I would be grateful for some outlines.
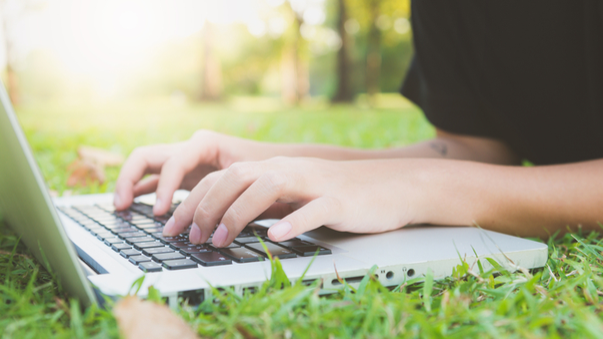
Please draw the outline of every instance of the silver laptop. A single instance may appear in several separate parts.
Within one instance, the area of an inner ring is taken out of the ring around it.
[[[211,297],[211,286],[219,288],[232,287],[236,293],[252,292],[271,276],[270,262],[258,239],[266,236],[266,230],[275,220],[256,221],[248,226],[229,248],[220,249],[204,244],[196,246],[189,243],[187,234],[170,238],[162,237],[161,230],[169,215],[157,217],[152,214],[152,196],[138,198],[129,211],[117,212],[112,208],[112,194],[79,196],[51,199],[45,184],[11,106],[5,88],[0,83],[0,214],[5,222],[17,232],[39,261],[50,266],[66,291],[86,305],[96,302],[101,295],[115,296],[126,295],[136,279],[146,274],[140,294],[144,298],[148,285],[154,285],[173,307],[185,298],[191,305]],[[357,286],[373,265],[378,266],[374,276],[385,286],[397,286],[410,279],[421,278],[430,270],[436,280],[447,277],[462,258],[471,265],[479,258],[492,257],[508,270],[543,267],[547,259],[547,246],[541,243],[472,227],[412,226],[381,234],[365,235],[342,233],[323,228],[309,232],[287,242],[273,243],[264,237],[264,242],[271,254],[280,258],[284,270],[292,282],[303,278],[303,284],[320,280],[321,293],[331,293],[342,287],[336,273],[352,286]],[[179,191],[175,197],[176,202],[186,197],[187,192]],[[481,260],[485,269],[491,267],[487,261]],[[304,271],[315,259],[305,275]]]

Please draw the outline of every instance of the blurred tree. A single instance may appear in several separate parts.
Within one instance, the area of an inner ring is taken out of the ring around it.
[[[383,2],[380,0],[368,0],[368,11],[370,19],[370,24],[367,37],[366,69],[366,87],[369,98],[373,101],[376,94],[379,93],[379,80],[381,68],[381,31],[377,25],[377,21],[381,13],[380,4]]]
[[[285,37],[286,42],[282,54],[281,68],[282,86],[282,94],[283,100],[287,103],[297,105],[308,95],[309,89],[309,79],[308,66],[306,61],[305,54],[307,47],[305,41],[301,35],[301,28],[303,24],[303,15],[305,7],[303,2],[295,2],[299,7],[295,8],[290,1],[286,3],[289,9],[289,22],[293,22]]]
[[[15,23],[17,16],[21,14],[21,5],[16,3],[16,1],[4,0],[0,0],[0,19],[2,23],[2,27],[4,47],[6,62],[5,66],[6,76],[6,87],[10,98],[13,105],[18,105],[20,101],[20,93],[18,85],[18,79],[13,64],[15,59],[14,54],[14,46],[11,35],[12,33],[11,28]]]
[[[363,70],[364,89],[369,96],[370,103],[374,104],[375,95],[382,90],[384,76],[387,83],[397,83],[401,81],[400,77],[405,72],[407,60],[411,53],[409,49],[410,35],[400,29],[395,29],[391,22],[402,19],[407,23],[410,12],[410,0],[346,0],[348,17],[347,25],[358,33],[359,40],[356,51],[362,54],[362,64],[354,65],[354,69],[358,68]],[[384,60],[384,50],[388,51],[388,56],[394,60]],[[406,54],[395,57],[398,51],[404,51]],[[387,67],[387,72],[382,72],[383,67]],[[383,46],[386,41],[388,46]],[[392,72],[395,68],[397,72]]]
[[[351,102],[354,98],[354,93],[352,92],[350,68],[351,64],[350,58],[351,38],[347,33],[345,27],[348,17],[345,0],[337,0],[337,30],[341,38],[341,46],[337,53],[337,90],[332,100],[334,102]]]
[[[201,100],[208,101],[216,101],[221,99],[222,95],[222,76],[220,60],[217,56],[215,50],[215,25],[208,20],[206,20],[203,29],[203,68],[201,92]]]

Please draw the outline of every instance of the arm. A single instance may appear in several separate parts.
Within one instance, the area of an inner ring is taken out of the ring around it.
[[[157,192],[157,201],[154,212],[158,215],[166,213],[170,206],[173,194],[179,188],[192,190],[200,180],[210,173],[228,168],[234,163],[266,160],[277,156],[318,158],[338,161],[345,160],[393,159],[400,158],[432,158],[468,160],[499,164],[516,164],[520,161],[504,143],[492,139],[457,135],[438,130],[436,138],[410,146],[383,150],[363,150],[326,145],[274,144],[252,141],[208,131],[199,131],[188,141],[176,144],[141,147],[132,152],[122,169],[116,185],[115,204],[116,208],[122,210],[128,208],[135,196]]]
[[[276,202],[287,205],[281,220],[270,228],[268,234],[272,241],[283,241],[323,225],[339,231],[362,233],[376,233],[399,228],[409,224],[462,225],[478,225],[484,228],[515,235],[547,237],[557,231],[581,225],[588,230],[596,229],[603,218],[603,181],[599,174],[603,168],[603,160],[555,166],[527,167],[503,166],[467,161],[432,159],[387,159],[352,161],[330,161],[313,158],[289,158],[281,157],[264,161],[237,163],[225,170],[213,173],[202,180],[175,212],[165,228],[164,235],[178,234],[192,223],[190,238],[193,243],[204,243],[218,224],[212,240],[215,246],[222,247],[228,245],[247,224]]]
[[[487,138],[459,135],[437,129],[436,138],[408,146],[381,150],[364,150],[325,145],[275,144],[271,146],[275,155],[297,157],[312,157],[333,160],[354,160],[408,158],[439,158],[476,161],[497,164],[519,164],[520,159],[502,142]]]
[[[603,220],[603,159],[585,162],[560,165],[532,167],[509,167],[457,161],[446,162],[434,161],[425,166],[421,181],[424,185],[423,208],[416,221],[433,224],[454,225],[471,225],[476,224],[487,229],[520,236],[538,236],[546,238],[558,230],[565,231],[569,228],[575,230],[579,227],[588,230],[600,229],[600,224]]]

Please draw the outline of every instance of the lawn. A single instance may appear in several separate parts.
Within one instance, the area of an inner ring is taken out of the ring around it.
[[[274,281],[268,281],[258,293],[241,297],[230,294],[221,296],[218,303],[206,302],[197,310],[183,305],[177,312],[203,337],[266,338],[424,337],[603,337],[602,307],[603,283],[601,266],[603,246],[598,233],[562,235],[549,242],[549,259],[546,268],[512,273],[496,268],[484,272],[478,263],[460,263],[451,278],[435,282],[429,275],[421,282],[411,282],[391,291],[367,276],[357,291],[348,288],[328,297],[319,297],[315,286],[293,286],[278,290]],[[127,155],[137,145],[185,140],[196,130],[204,128],[263,141],[282,142],[327,143],[366,148],[374,148],[404,145],[431,137],[435,132],[416,108],[394,96],[386,96],[381,107],[367,108],[361,104],[350,106],[330,106],[322,102],[309,103],[299,108],[282,107],[270,99],[237,98],[225,104],[191,104],[160,99],[144,102],[81,104],[50,103],[19,106],[18,115],[50,188],[58,194],[90,193],[111,191],[119,169],[109,169],[106,184],[72,188],[66,187],[66,167],[77,157],[76,150],[79,145],[97,146]],[[93,307],[81,311],[78,303],[64,294],[51,275],[34,260],[11,230],[0,224],[0,331],[2,338],[118,337],[118,330],[110,308],[103,310]]]

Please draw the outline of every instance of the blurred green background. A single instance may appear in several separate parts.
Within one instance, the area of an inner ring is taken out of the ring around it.
[[[51,189],[59,194],[112,191],[118,168],[107,168],[107,181],[79,187],[66,187],[69,166],[77,157],[77,147],[84,145],[100,147],[125,156],[136,146],[153,143],[187,140],[195,130],[203,128],[263,141],[322,143],[368,148],[400,146],[432,137],[434,132],[417,107],[397,93],[412,57],[411,29],[409,20],[410,0],[183,0],[171,1],[143,0],[118,1],[36,0],[0,0],[2,78]]]

